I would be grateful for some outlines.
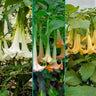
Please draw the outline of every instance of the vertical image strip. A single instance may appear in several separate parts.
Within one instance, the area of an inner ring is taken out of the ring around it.
[[[0,96],[31,96],[32,94],[32,1],[30,0],[0,0]]]
[[[33,64],[33,77],[34,86],[33,90],[34,96],[64,96],[65,93],[63,92],[65,91],[64,86],[65,88],[64,81],[64,71],[65,71],[64,67],[66,63],[64,56],[65,46],[65,41],[64,41],[66,37],[65,36],[65,17],[64,19],[65,12],[65,8],[64,10],[65,5],[65,1],[61,0],[34,0],[34,4],[32,8],[34,8],[33,12],[32,13],[34,20],[32,18],[33,22],[33,27],[32,25],[33,31],[32,30],[33,34],[32,40],[33,44],[33,56],[32,60]]]
[[[66,96],[96,96],[96,0],[66,0]]]

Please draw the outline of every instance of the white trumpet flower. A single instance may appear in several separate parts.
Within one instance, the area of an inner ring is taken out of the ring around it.
[[[27,46],[27,44],[25,38],[25,34],[24,29],[21,33],[21,38],[22,42],[20,43],[22,43],[22,47],[21,52],[17,54],[16,59],[22,59],[23,57],[28,58],[32,58],[32,52],[30,52]]]
[[[5,49],[4,47],[4,53],[12,58],[14,58],[18,52],[19,53],[20,53],[19,42],[19,27],[17,27],[14,38],[13,42],[10,48],[9,49]]]

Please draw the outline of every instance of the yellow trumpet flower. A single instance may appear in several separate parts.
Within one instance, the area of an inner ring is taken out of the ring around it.
[[[94,46],[92,46],[92,43],[90,35],[88,33],[87,42],[87,49],[86,53],[90,54],[95,53],[96,53],[95,48],[94,50]]]
[[[74,45],[71,51],[71,53],[76,54],[77,54],[79,51],[82,56],[85,52],[82,48],[80,37],[80,34],[77,34],[77,31],[75,34],[74,41]]]

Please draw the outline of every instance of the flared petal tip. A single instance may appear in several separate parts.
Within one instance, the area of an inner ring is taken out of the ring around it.
[[[40,72],[44,70],[45,68],[45,66],[40,66],[38,63],[36,67],[33,67],[33,72]]]

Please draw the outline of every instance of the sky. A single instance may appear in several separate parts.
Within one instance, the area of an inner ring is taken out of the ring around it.
[[[96,7],[96,0],[66,0],[66,4],[73,4],[75,6],[81,6],[78,8],[82,9],[87,8],[92,8]]]

